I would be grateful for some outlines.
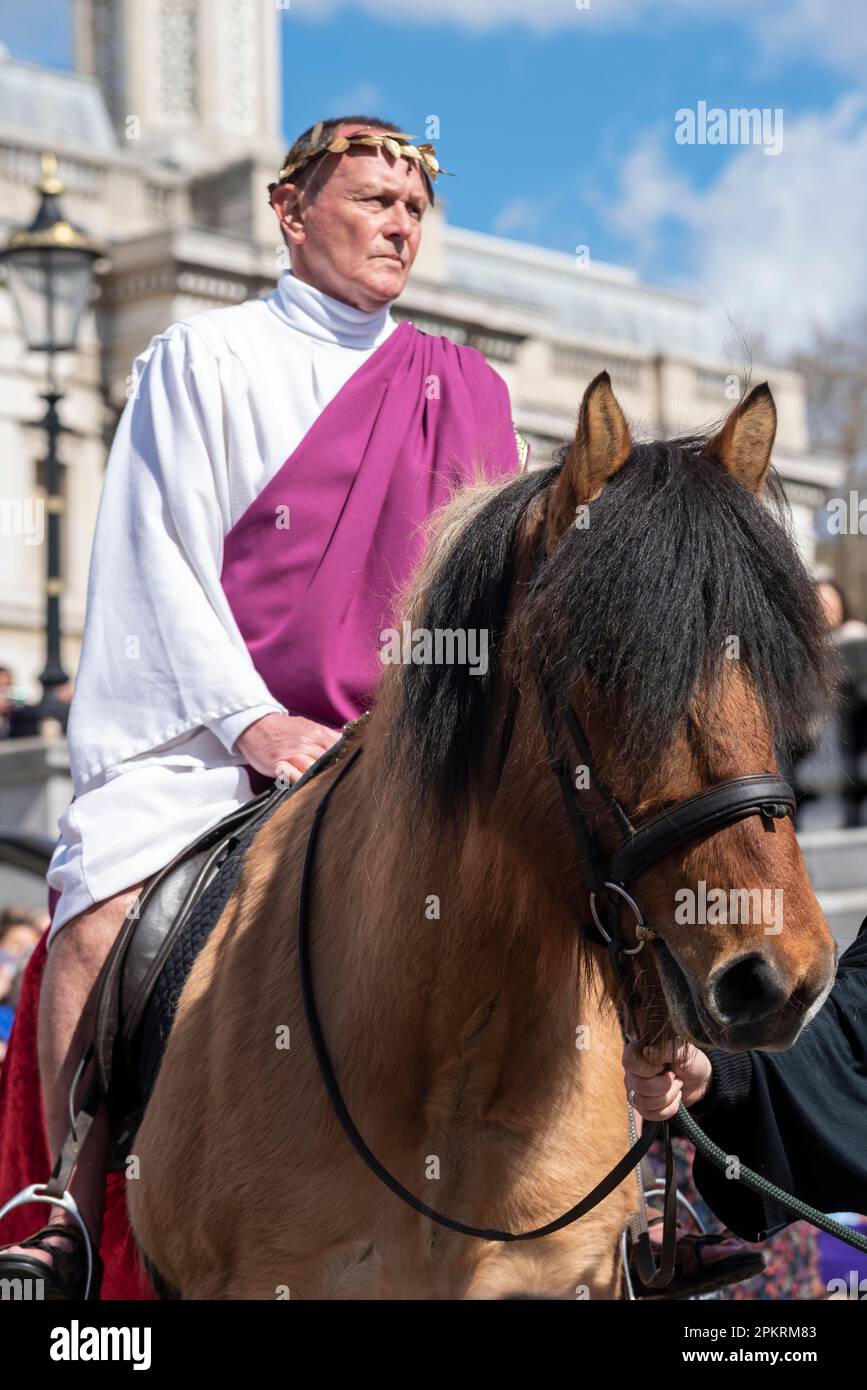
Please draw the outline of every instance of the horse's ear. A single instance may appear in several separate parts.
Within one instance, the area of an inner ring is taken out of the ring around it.
[[[743,486],[754,493],[760,493],[766,481],[776,432],[777,416],[773,397],[767,383],[762,383],[754,388],[746,398],[731,412],[719,433],[711,439],[705,449],[706,455],[716,458],[731,475]]]
[[[612,389],[609,375],[604,370],[591,381],[582,400],[575,436],[551,496],[546,523],[546,541],[549,552],[575,520],[577,509],[598,497],[607,483],[624,465],[632,450],[632,440],[626,419]]]

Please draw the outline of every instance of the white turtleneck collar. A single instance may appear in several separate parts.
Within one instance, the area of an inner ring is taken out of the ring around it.
[[[391,301],[379,309],[364,311],[334,298],[296,277],[291,269],[281,271],[275,291],[269,298],[270,305],[285,322],[309,338],[336,345],[369,350],[384,341],[398,325],[390,314]]]

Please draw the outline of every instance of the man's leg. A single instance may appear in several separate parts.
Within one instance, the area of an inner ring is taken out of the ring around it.
[[[76,1068],[91,1036],[95,1019],[98,975],[128,913],[142,887],[140,883],[90,908],[64,925],[55,936],[48,951],[39,1002],[38,1044],[41,1086],[49,1153],[53,1163],[69,1132],[68,1093]],[[102,1206],[110,1137],[104,1107],[98,1111],[70,1187],[96,1248],[99,1242],[102,1223]],[[50,1207],[50,1216],[42,1224],[58,1222],[74,1227],[76,1221],[62,1208]],[[50,1254],[31,1247],[21,1253],[50,1262]],[[72,1249],[71,1243],[53,1235],[48,1242]]]

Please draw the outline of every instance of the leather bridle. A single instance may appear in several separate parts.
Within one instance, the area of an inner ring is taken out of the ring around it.
[[[589,895],[593,923],[579,927],[581,937],[606,949],[622,994],[622,1003],[634,1033],[638,1036],[628,991],[629,961],[657,936],[629,890],[640,876],[668,855],[749,817],[760,816],[766,830],[774,830],[774,821],[794,814],[797,799],[790,785],[778,774],[755,774],[728,779],[639,824],[634,823],[601,777],[596,776],[590,747],[579,718],[570,704],[560,707],[537,676],[549,763],[559,782]],[[520,1233],[477,1227],[454,1220],[421,1201],[398,1181],[371,1151],[356,1126],[342,1096],[325,1041],[315,1001],[310,950],[310,895],[318,834],[332,793],[363,751],[359,745],[340,768],[315,810],[308,837],[299,891],[297,938],[302,1000],[315,1057],[332,1108],[352,1146],[373,1174],[405,1203],[430,1220],[459,1233],[491,1241],[506,1242],[533,1240],[572,1224],[598,1205],[634,1170],[660,1132],[664,1143],[666,1170],[663,1237],[659,1267],[645,1226],[635,1240],[637,1267],[644,1287],[662,1289],[672,1280],[676,1248],[676,1188],[669,1122],[645,1124],[641,1135],[604,1179],[574,1207],[540,1228]],[[589,776],[590,789],[599,796],[619,834],[619,845],[607,857],[577,796],[569,761],[560,750],[561,719]],[[509,751],[518,693],[514,687],[506,715],[501,746],[501,765]],[[620,916],[625,905],[635,914],[634,947],[620,937]],[[355,723],[319,762],[322,766],[337,759]],[[318,770],[319,763],[305,773],[305,781]],[[542,556],[541,547],[534,568],[534,576]]]
[[[754,774],[727,779],[636,825],[595,769],[591,750],[580,720],[570,704],[559,711],[592,789],[601,799],[619,834],[619,844],[607,859],[579,801],[569,762],[558,747],[558,712],[540,677],[538,685],[550,765],[559,782],[582,867],[583,878],[590,893],[590,910],[596,927],[582,927],[584,937],[626,955],[635,955],[656,935],[628,890],[639,877],[668,855],[749,817],[760,816],[766,829],[773,830],[775,821],[794,814],[797,799],[791,785],[779,774]],[[637,945],[631,948],[617,937],[614,928],[624,904],[634,913]],[[600,913],[608,919],[604,925]]]
[[[537,671],[536,681],[550,767],[559,781],[589,894],[593,924],[580,929],[584,938],[607,947],[611,955],[634,956],[657,934],[645,922],[639,906],[627,890],[635,880],[669,854],[704,839],[741,820],[758,814],[767,830],[774,830],[774,821],[795,814],[796,796],[790,784],[779,774],[756,774],[725,779],[636,826],[595,768],[590,745],[579,718],[571,704],[557,701],[541,672]],[[559,750],[558,726],[561,718],[587,776],[589,787],[600,797],[618,833],[620,842],[607,861],[579,801],[568,761]],[[624,904],[635,914],[636,947],[629,948],[600,920],[600,912],[616,924]],[[532,591],[547,560],[544,523],[537,543],[527,586]],[[511,739],[517,701],[513,699],[508,707],[501,759]],[[601,906],[603,899],[608,901],[608,912]]]

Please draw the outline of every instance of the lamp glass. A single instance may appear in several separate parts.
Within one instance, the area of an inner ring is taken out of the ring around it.
[[[9,252],[4,258],[10,289],[16,304],[25,338],[31,350],[52,352],[73,351],[82,313],[87,302],[92,276],[93,254],[72,248],[51,247],[47,248],[28,248]]]

